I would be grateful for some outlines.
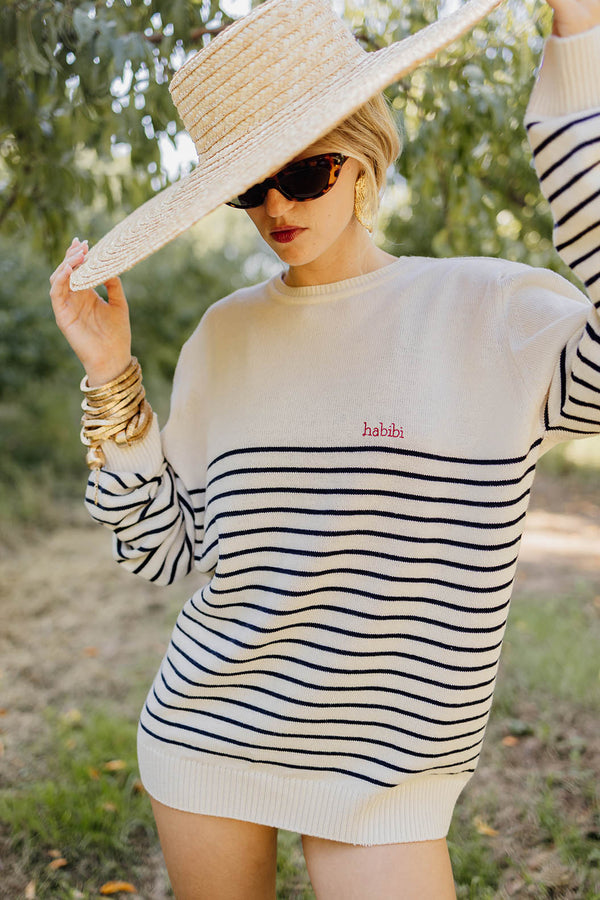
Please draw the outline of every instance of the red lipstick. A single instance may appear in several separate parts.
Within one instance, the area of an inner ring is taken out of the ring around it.
[[[280,243],[288,243],[294,240],[296,236],[306,229],[301,228],[292,227],[271,232],[271,235],[274,240]]]

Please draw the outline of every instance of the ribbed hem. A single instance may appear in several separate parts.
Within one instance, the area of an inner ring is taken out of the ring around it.
[[[600,50],[600,25],[581,34],[563,38],[552,36],[546,42],[543,62],[540,74],[531,96],[525,120],[534,120],[540,117],[555,117],[600,107],[600,79],[599,72]]]
[[[103,442],[102,447],[106,462],[105,467],[108,471],[137,473],[144,476],[154,476],[161,466],[163,461],[163,454],[158,422],[155,414],[152,425],[144,439],[130,445],[119,445],[112,441]]]
[[[445,775],[437,774],[413,776],[394,788],[366,787],[362,790],[351,789],[340,778],[332,783],[330,774],[299,777],[293,774],[281,775],[266,766],[216,762],[212,764],[194,757],[179,754],[175,748],[164,749],[140,728],[138,732],[138,758],[143,786],[152,797],[165,805],[185,811],[242,820],[327,839],[366,846],[440,839],[447,835],[456,801],[471,774]]]

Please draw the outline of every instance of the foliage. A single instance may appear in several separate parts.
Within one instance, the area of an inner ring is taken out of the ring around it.
[[[97,205],[101,196],[108,210],[137,206],[166,180],[160,173],[159,139],[172,141],[179,127],[166,85],[174,69],[184,60],[185,52],[200,46],[205,38],[231,21],[220,8],[217,0],[145,0],[133,3],[128,0],[8,0],[0,5],[0,182],[3,198],[0,202],[0,228],[7,234],[27,224],[32,226],[37,243],[53,254],[62,246],[79,209]],[[128,165],[122,165],[115,153],[129,148]],[[101,235],[94,231],[89,238],[96,239]]]
[[[385,232],[388,249],[399,255],[460,256],[499,256],[539,265],[561,267],[551,243],[551,221],[532,166],[523,120],[548,23],[547,12],[538,19],[534,4],[530,0],[523,6],[504,5],[460,41],[387,91],[404,137],[403,151],[397,164]],[[438,17],[439,3],[413,1],[401,4],[369,4],[367,14],[354,9],[354,22],[361,21],[370,47],[383,47],[432,22]]]

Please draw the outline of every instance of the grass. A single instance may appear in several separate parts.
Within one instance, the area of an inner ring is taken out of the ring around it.
[[[3,832],[18,860],[18,869],[36,883],[36,898],[96,897],[103,883],[118,879],[135,883],[141,875],[140,860],[147,855],[155,842],[154,827],[150,806],[139,781],[135,756],[135,723],[114,718],[106,712],[98,710],[81,715],[73,714],[62,719],[53,718],[51,746],[46,747],[47,777],[23,787],[3,791],[0,795],[0,821]],[[66,860],[64,867],[52,868],[53,858]]]

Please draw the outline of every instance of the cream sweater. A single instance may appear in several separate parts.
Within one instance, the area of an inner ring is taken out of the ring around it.
[[[433,839],[446,835],[456,799],[476,768],[488,719],[523,526],[537,459],[552,443],[600,430],[600,323],[597,310],[582,293],[553,273],[495,259],[400,259],[384,269],[339,283],[307,288],[288,288],[280,277],[231,295],[210,308],[180,354],[168,424],[129,449],[106,444],[107,468],[101,472],[98,506],[91,480],[87,498],[90,513],[115,531],[115,556],[130,572],[166,584],[196,568],[212,577],[183,607],[139,722],[139,759],[143,782],[152,796],[179,809],[243,819],[351,843],[372,844]],[[560,251],[600,305],[600,28],[576,38],[548,41],[543,71],[529,107],[528,128],[542,187],[551,201]]]

